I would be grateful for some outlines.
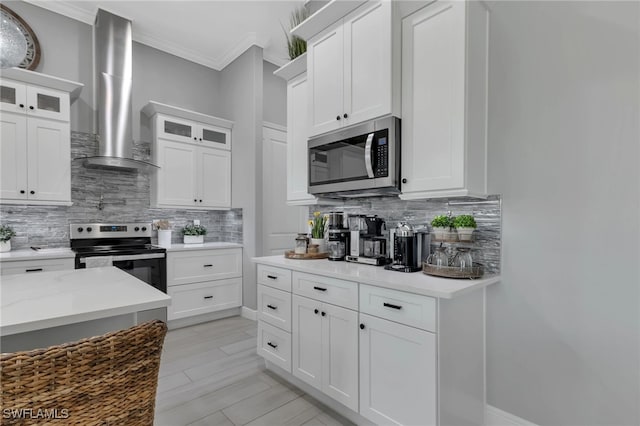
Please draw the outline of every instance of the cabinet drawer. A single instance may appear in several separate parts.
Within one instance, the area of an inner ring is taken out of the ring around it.
[[[169,286],[174,285],[186,284],[217,279],[240,277],[242,274],[242,249],[227,249],[205,250],[178,252],[169,252],[167,256],[167,281]]]
[[[0,275],[7,275],[27,273],[45,272],[63,270],[70,270],[74,269],[74,258],[65,258],[63,259],[47,259],[23,261],[5,261],[0,263]]]
[[[276,267],[261,265],[257,265],[257,283],[276,288],[284,291],[291,292],[292,271],[285,269]]]
[[[258,324],[258,334],[257,351],[259,355],[270,361],[290,373],[291,371],[291,334],[269,324],[259,321]]]
[[[304,273],[293,272],[293,293],[308,297],[317,300],[355,310],[358,310],[358,284],[355,282],[341,280],[327,277]]]
[[[360,284],[360,312],[383,318],[429,331],[436,332],[436,317],[437,311],[435,298],[403,292],[395,290]]]
[[[291,293],[286,292],[262,285],[258,285],[258,319],[280,328],[291,333]]]
[[[233,278],[185,285],[171,286],[168,287],[168,294],[173,298],[168,308],[167,315],[168,320],[178,319],[215,311],[241,306],[242,302],[242,278]]]

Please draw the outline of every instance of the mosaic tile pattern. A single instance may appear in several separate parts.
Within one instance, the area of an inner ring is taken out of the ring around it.
[[[472,252],[474,261],[483,264],[487,273],[500,273],[501,245],[501,198],[497,195],[493,195],[484,200],[462,198],[458,199],[436,199],[420,201],[404,201],[394,197],[377,197],[347,200],[344,205],[338,206],[323,205],[309,207],[310,218],[314,211],[328,212],[333,211],[342,211],[348,214],[370,214],[385,218],[388,230],[394,227],[401,221],[405,221],[414,226],[428,225],[435,215],[451,213],[455,216],[463,214],[470,214],[474,216],[478,225],[475,235],[476,240]],[[436,245],[432,243],[432,252]]]
[[[182,243],[182,236],[179,231],[185,225],[198,218],[209,231],[205,238],[206,242],[224,241],[229,242],[242,243],[242,209],[232,209],[228,211],[209,211],[182,209],[158,209],[150,208],[150,177],[148,173],[139,173],[134,171],[91,169],[85,168],[80,161],[72,161],[71,184],[72,206],[50,206],[0,205],[1,222],[13,227],[17,234],[12,240],[12,248],[20,249],[32,246],[65,247],[69,245],[69,223],[148,222],[157,219],[166,219],[170,221],[172,230],[172,243]],[[97,137],[93,134],[72,131],[71,138],[71,159],[96,155],[98,148]],[[133,152],[134,159],[150,161],[150,142],[135,142]]]

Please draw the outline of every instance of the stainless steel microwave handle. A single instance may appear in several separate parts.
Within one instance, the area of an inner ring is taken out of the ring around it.
[[[372,144],[374,133],[370,133],[367,137],[365,148],[365,163],[367,174],[369,178],[375,178],[372,165]]]
[[[113,262],[118,261],[139,260],[154,259],[165,258],[165,253],[153,253],[151,254],[128,255],[112,256],[107,255],[103,256],[93,256],[96,257],[111,257]],[[80,263],[86,263],[87,257],[80,257]]]

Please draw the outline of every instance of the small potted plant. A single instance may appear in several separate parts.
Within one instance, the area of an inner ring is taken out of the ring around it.
[[[447,215],[436,215],[431,222],[435,236],[435,240],[443,240],[447,239],[450,229],[452,225],[452,218]]]
[[[198,244],[198,243],[202,244],[204,241],[204,237],[207,233],[207,229],[201,225],[190,224],[192,225],[187,225],[182,229],[182,233],[184,237],[184,243],[187,244]]]
[[[10,226],[4,225],[0,225],[0,252],[9,252],[11,249],[11,239],[15,234],[14,230]]]
[[[476,221],[472,215],[461,215],[454,218],[453,224],[457,231],[459,240],[462,241],[471,241],[472,239],[473,233],[477,227]]]
[[[172,232],[170,228],[170,222],[167,220],[159,220],[154,222],[154,226],[158,233],[158,245],[162,247],[169,248],[171,247],[171,236]]]
[[[328,215],[323,215],[319,212],[314,212],[312,220],[309,220],[310,231],[311,235],[311,240],[310,244],[318,244],[318,252],[322,253],[326,252],[325,233],[325,226],[328,220]]]

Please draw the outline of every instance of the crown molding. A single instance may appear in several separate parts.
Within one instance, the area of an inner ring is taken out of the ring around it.
[[[31,0],[22,0],[28,3],[40,7],[67,17],[84,23],[93,26],[97,9],[92,13],[88,12],[84,9],[77,6],[71,2],[67,1],[53,1]]]
[[[212,58],[205,56],[194,50],[169,42],[165,40],[161,40],[148,34],[136,32],[134,28],[132,36],[134,41],[151,47],[170,54],[213,69],[219,71],[219,62]]]

